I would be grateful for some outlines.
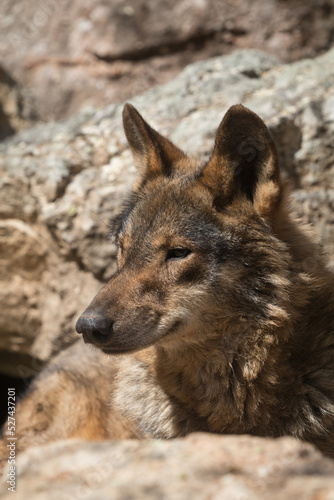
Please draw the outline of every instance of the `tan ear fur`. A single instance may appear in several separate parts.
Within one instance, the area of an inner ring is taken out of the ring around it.
[[[124,129],[133,157],[135,165],[142,177],[146,179],[158,175],[171,175],[173,165],[181,160],[186,158],[185,154],[171,142],[156,131],[147,123],[139,113],[131,104],[127,103],[124,107],[123,114],[123,123]]]
[[[240,195],[252,202],[257,212],[264,217],[270,217],[280,198],[281,186],[276,148],[269,132],[262,120],[252,111],[240,105],[235,105],[230,108],[223,119],[217,131],[214,150],[211,158],[203,171],[202,181],[214,194],[214,201],[218,208],[223,208],[226,204],[231,203],[234,197]]]

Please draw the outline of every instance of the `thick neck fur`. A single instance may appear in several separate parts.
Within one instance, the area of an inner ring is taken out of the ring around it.
[[[201,419],[206,419],[208,430],[213,432],[236,433],[252,432],[267,419],[269,421],[273,408],[278,404],[276,388],[283,382],[279,378],[277,364],[282,369],[283,348],[272,334],[261,331],[245,332],[245,327],[228,325],[220,342],[212,340],[203,341],[201,344],[167,349],[157,347],[156,368],[157,377],[163,389],[171,396]],[[268,394],[265,405],[267,414],[263,413],[263,392]]]

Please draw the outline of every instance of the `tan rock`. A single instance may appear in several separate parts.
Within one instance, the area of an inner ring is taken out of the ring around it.
[[[281,500],[290,499],[311,500],[315,499],[332,500],[334,491],[334,462],[321,456],[312,446],[290,438],[268,439],[246,436],[221,436],[198,433],[185,438],[166,441],[116,441],[90,443],[79,441],[60,442],[43,447],[33,448],[18,456],[15,498],[40,500],[79,499],[93,500],[97,499],[112,500],[140,499],[151,500],[165,499],[182,500]],[[0,485],[0,493],[3,500],[11,498],[12,492],[7,491],[6,471]]]

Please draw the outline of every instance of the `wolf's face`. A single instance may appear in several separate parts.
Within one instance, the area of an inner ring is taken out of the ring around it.
[[[228,112],[218,130],[214,152],[208,163],[204,165],[190,159],[170,142],[152,129],[132,106],[126,105],[124,113],[124,127],[140,176],[139,180],[122,212],[113,222],[113,231],[118,247],[118,271],[103,288],[77,322],[77,331],[83,334],[84,340],[94,344],[107,353],[120,353],[138,350],[153,344],[197,343],[224,336],[231,322],[238,323],[242,332],[251,323],[259,326],[284,321],[283,307],[289,282],[287,277],[289,263],[287,248],[275,235],[275,217],[281,202],[281,188],[274,145],[265,125],[255,114],[241,106],[235,106]]]

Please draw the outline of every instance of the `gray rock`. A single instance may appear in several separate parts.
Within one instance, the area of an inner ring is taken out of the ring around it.
[[[315,2],[264,0],[163,0],[115,0],[107,2],[103,0],[14,0],[1,0],[0,5],[0,58],[4,68],[24,90],[23,99],[25,117],[33,114],[41,120],[62,119],[71,116],[84,105],[102,106],[121,101],[138,94],[159,83],[163,83],[175,77],[184,66],[197,60],[230,53],[235,49],[246,48],[262,49],[278,56],[284,63],[307,57],[313,57],[329,49],[333,44],[332,32],[334,17],[333,0],[319,0]],[[256,72],[252,67],[248,73],[249,78],[256,78]]]

